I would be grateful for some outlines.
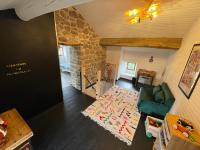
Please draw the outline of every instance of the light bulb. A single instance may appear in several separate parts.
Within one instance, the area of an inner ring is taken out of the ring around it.
[[[132,24],[139,23],[140,21],[140,17],[135,17],[133,18],[129,21],[131,25]]]
[[[159,15],[158,14],[157,12],[153,12],[152,14],[153,18],[155,18]]]

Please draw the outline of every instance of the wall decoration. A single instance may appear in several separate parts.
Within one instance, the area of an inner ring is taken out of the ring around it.
[[[189,99],[197,83],[200,76],[200,44],[195,44],[193,47],[192,51],[189,58],[183,73],[178,86],[187,98]]]
[[[153,63],[154,59],[154,57],[152,55],[149,60],[150,63]]]
[[[116,65],[114,64],[107,63],[105,67],[104,76],[105,81],[109,82],[113,82],[115,80],[116,70],[115,72]]]
[[[6,76],[12,76],[22,74],[28,73],[32,71],[30,68],[30,66],[25,62],[21,62],[23,63],[8,64],[4,67],[6,67]]]

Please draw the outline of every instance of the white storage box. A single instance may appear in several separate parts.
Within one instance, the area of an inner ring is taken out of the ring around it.
[[[152,136],[156,138],[157,137],[162,126],[163,120],[158,119],[150,116],[147,116],[145,123],[146,133],[147,137],[151,138],[150,137]]]

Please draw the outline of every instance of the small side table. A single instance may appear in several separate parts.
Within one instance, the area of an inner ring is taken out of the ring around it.
[[[8,121],[8,125],[7,132],[6,141],[4,144],[0,145],[0,150],[2,149],[5,150],[31,150],[31,146],[29,142],[31,138],[33,135],[33,133],[29,126],[26,123],[17,111],[16,109],[12,109],[0,114],[0,117],[4,120]]]
[[[156,72],[154,71],[150,71],[143,69],[139,69],[137,73],[137,76],[135,84],[136,87],[141,77],[146,78],[147,81],[147,78],[149,82],[148,85],[152,85],[153,83],[153,81],[156,76]]]

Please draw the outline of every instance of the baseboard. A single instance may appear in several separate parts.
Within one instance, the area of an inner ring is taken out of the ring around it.
[[[121,80],[133,81],[131,80],[126,78],[121,77],[117,80],[123,79]]]

